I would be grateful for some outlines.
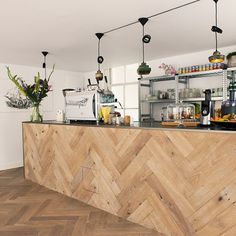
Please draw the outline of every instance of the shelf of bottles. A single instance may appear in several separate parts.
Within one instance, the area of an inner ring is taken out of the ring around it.
[[[150,87],[150,92],[151,96],[147,97],[144,99],[139,99],[140,105],[146,103],[150,103],[150,110],[152,110],[152,104],[158,103],[165,104],[183,102],[200,102],[204,100],[204,96],[201,90],[196,88],[188,88],[187,84],[189,83],[188,80],[191,79],[198,78],[222,76],[222,87],[217,88],[213,91],[212,100],[215,101],[226,101],[229,97],[229,92],[228,88],[230,79],[234,78],[236,71],[236,67],[233,68],[221,69],[216,68],[211,70],[204,71],[200,71],[184,73],[173,75],[168,75],[148,77],[140,79],[139,83],[141,87],[143,82],[145,86]],[[163,81],[175,81],[175,88],[165,94],[160,96],[159,94],[153,94],[153,83],[157,82],[161,82]],[[186,89],[179,89],[178,83],[186,84]],[[141,110],[140,113],[141,115]]]

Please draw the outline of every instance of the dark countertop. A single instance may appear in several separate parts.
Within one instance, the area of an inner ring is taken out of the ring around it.
[[[226,129],[219,127],[215,126],[205,127],[200,126],[194,127],[171,127],[163,126],[162,127],[161,122],[134,122],[134,125],[130,126],[126,126],[122,125],[119,126],[115,125],[111,125],[97,124],[94,122],[76,122],[70,123],[62,122],[58,122],[54,120],[46,120],[40,123],[33,123],[36,124],[44,124],[63,125],[77,126],[96,127],[112,128],[141,129],[160,129],[164,131],[167,130],[167,131],[171,130],[180,131],[190,131],[215,132],[234,133],[236,134],[236,129]],[[31,123],[33,122],[27,121],[23,122],[24,123]]]

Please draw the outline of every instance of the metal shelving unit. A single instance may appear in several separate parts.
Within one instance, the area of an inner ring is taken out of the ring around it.
[[[186,85],[186,87],[189,87],[189,80],[195,78],[202,78],[207,77],[222,76],[222,80],[223,96],[221,97],[212,97],[213,102],[214,101],[224,101],[228,99],[227,95],[228,79],[232,77],[233,73],[236,73],[236,68],[229,68],[224,70],[222,69],[208,71],[189,73],[176,75],[166,76],[160,76],[150,77],[144,78],[139,80],[139,120],[141,120],[143,116],[144,117],[149,117],[151,120],[153,117],[153,105],[157,103],[178,103],[180,100],[184,102],[199,102],[204,100],[204,98],[203,97],[195,98],[187,98],[179,99],[179,83],[187,84]],[[145,87],[149,88],[149,93],[153,95],[153,84],[157,82],[161,82],[164,81],[175,81],[175,99],[163,99],[145,100],[141,100],[141,96],[142,88]],[[149,104],[149,106],[150,114],[142,114],[142,104]]]
[[[222,69],[216,69],[218,70],[204,71],[198,72],[194,72],[183,74],[179,74],[178,77],[181,78],[188,78],[186,79],[196,78],[209,77],[218,75],[222,75],[222,74],[224,70]]]
[[[166,81],[175,80],[175,76],[170,76],[162,75],[164,76],[149,77],[141,79],[141,81],[150,81],[157,82]]]
[[[142,103],[174,103],[175,101],[175,99],[158,99],[154,100],[141,100]],[[204,97],[201,97],[197,98],[186,98],[180,99],[180,101],[185,102],[197,102],[204,101]],[[212,100],[215,101],[219,101],[223,100],[223,97],[212,97]]]
[[[181,99],[181,101],[186,102],[197,102],[204,101],[205,98],[203,97],[199,98],[187,98]],[[223,99],[223,97],[212,97],[212,100],[215,101],[222,101]]]
[[[173,99],[158,99],[154,100],[141,100],[142,103],[173,103],[176,101]]]

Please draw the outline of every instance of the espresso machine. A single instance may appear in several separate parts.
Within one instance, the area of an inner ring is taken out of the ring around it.
[[[88,122],[86,121],[94,122],[98,123],[101,118],[100,110],[103,106],[110,107],[112,112],[114,113],[114,110],[118,105],[122,110],[123,108],[112,92],[108,88],[104,89],[100,88],[98,79],[96,84],[91,84],[90,78],[88,80],[88,84],[87,88],[83,90],[69,89],[63,89],[63,93],[65,100],[65,118],[68,122],[72,121],[83,122],[81,121]],[[107,85],[107,79],[105,75],[105,81]]]
[[[211,123],[211,117],[213,117],[215,104],[216,103],[211,100],[211,96],[212,92],[211,89],[206,89],[204,92],[205,96],[205,100],[201,102],[201,111],[200,124],[204,126],[209,126]]]

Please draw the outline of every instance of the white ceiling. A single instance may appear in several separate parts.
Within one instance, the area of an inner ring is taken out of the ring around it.
[[[46,0],[1,0],[0,17],[0,62],[5,63],[18,64],[34,66],[41,66],[42,62],[41,50],[47,50],[51,53],[48,63],[56,63],[57,68],[74,71],[91,71],[96,69],[97,45],[97,40],[94,33],[106,31],[112,28],[135,21],[140,17],[146,17],[193,0],[117,0]],[[214,34],[209,30],[214,23],[214,5],[213,0],[202,0],[195,4],[152,19],[147,23],[146,32],[152,35],[152,40],[146,49],[146,56],[147,60],[209,49],[214,47]],[[140,42],[141,26],[137,24],[106,35],[102,40],[102,54],[105,58],[104,67],[135,63],[141,60],[141,46]],[[219,26],[223,28],[224,32],[220,37],[219,42],[220,46],[236,45],[235,8],[236,10],[236,0],[219,0]]]

